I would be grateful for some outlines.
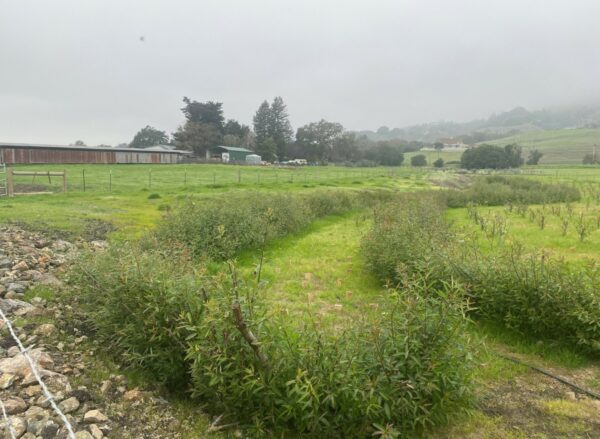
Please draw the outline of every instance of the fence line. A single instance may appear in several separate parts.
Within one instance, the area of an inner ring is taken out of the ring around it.
[[[131,167],[124,172],[118,169],[109,168],[100,172],[83,168],[76,171],[70,170],[69,192],[111,192],[115,190],[133,190],[146,188],[155,190],[200,187],[220,184],[225,185],[253,185],[276,184],[332,182],[351,179],[362,180],[373,178],[397,178],[405,175],[404,170],[385,168],[363,168],[327,167],[294,168],[244,169],[219,170],[219,172],[197,169],[184,168],[174,172],[172,168],[164,168],[145,169],[131,173]],[[33,186],[34,181],[23,181],[21,175],[21,181],[16,186],[21,189],[19,193],[46,191],[52,192],[61,189],[52,181],[47,182],[44,189],[44,181],[37,183],[38,187]],[[60,173],[52,171],[38,172],[39,175],[55,175]],[[66,180],[63,185],[63,191],[66,191]],[[19,176],[20,172],[14,171],[15,177]]]
[[[0,316],[7,326],[11,335],[17,344],[21,352],[28,362],[31,370],[39,384],[47,401],[49,401],[51,406],[61,419],[67,429],[70,439],[76,439],[71,425],[69,421],[56,403],[52,394],[48,389],[41,377],[34,362],[29,355],[27,351],[14,331],[12,324],[0,308]],[[5,412],[3,405],[2,407],[3,412]]]

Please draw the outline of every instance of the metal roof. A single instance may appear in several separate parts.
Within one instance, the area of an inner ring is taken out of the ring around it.
[[[147,151],[172,151],[176,150],[175,146],[171,145],[160,144],[160,145],[149,146],[141,148]]]
[[[104,147],[96,147],[65,145],[35,144],[0,142],[0,148],[6,147],[23,148],[55,149],[79,150],[86,151],[115,151],[120,152],[143,153],[157,153],[155,152],[166,153],[191,154],[193,153],[191,151],[177,150],[150,150],[142,148],[126,148]]]
[[[209,148],[210,149],[214,149],[219,148],[227,150],[227,151],[242,152],[254,153],[254,152],[245,148],[236,147],[232,147],[219,145]]]

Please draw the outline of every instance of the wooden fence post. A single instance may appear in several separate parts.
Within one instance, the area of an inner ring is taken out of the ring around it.
[[[63,171],[63,192],[66,193],[67,193],[67,173],[66,169],[64,170]]]
[[[12,168],[8,168],[7,171],[7,193],[8,197],[13,197],[14,195],[14,187],[13,172]]]

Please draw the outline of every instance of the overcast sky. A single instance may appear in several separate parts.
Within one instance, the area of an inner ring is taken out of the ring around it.
[[[397,0],[389,1],[317,0],[201,0],[0,0],[0,141],[12,141],[66,144],[81,138],[89,144],[129,142],[137,130],[148,124],[172,133],[182,121],[182,97],[223,102],[226,116],[250,124],[260,101],[280,95],[287,104],[294,128],[322,118],[341,123],[349,129],[375,129],[383,124],[392,127],[443,120],[465,121],[521,105],[531,109],[589,101],[600,98],[600,0]]]

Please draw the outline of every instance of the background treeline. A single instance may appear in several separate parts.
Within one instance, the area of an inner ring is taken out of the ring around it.
[[[294,132],[289,117],[286,105],[281,97],[275,97],[272,102],[265,101],[261,103],[254,116],[252,128],[235,120],[225,118],[222,102],[199,102],[186,97],[181,110],[186,120],[169,138],[166,132],[147,126],[137,133],[129,146],[136,148],[172,143],[176,148],[194,151],[199,157],[204,157],[208,148],[218,145],[247,148],[254,151],[267,161],[281,161],[301,158],[316,164],[323,164],[331,162],[352,164],[360,166],[373,166],[377,165],[396,166],[401,165],[404,159],[403,153],[417,150],[428,144],[416,141],[410,142],[398,139],[373,141],[364,135],[358,136],[354,133],[346,130],[341,124],[324,120],[310,123],[300,127]]]

